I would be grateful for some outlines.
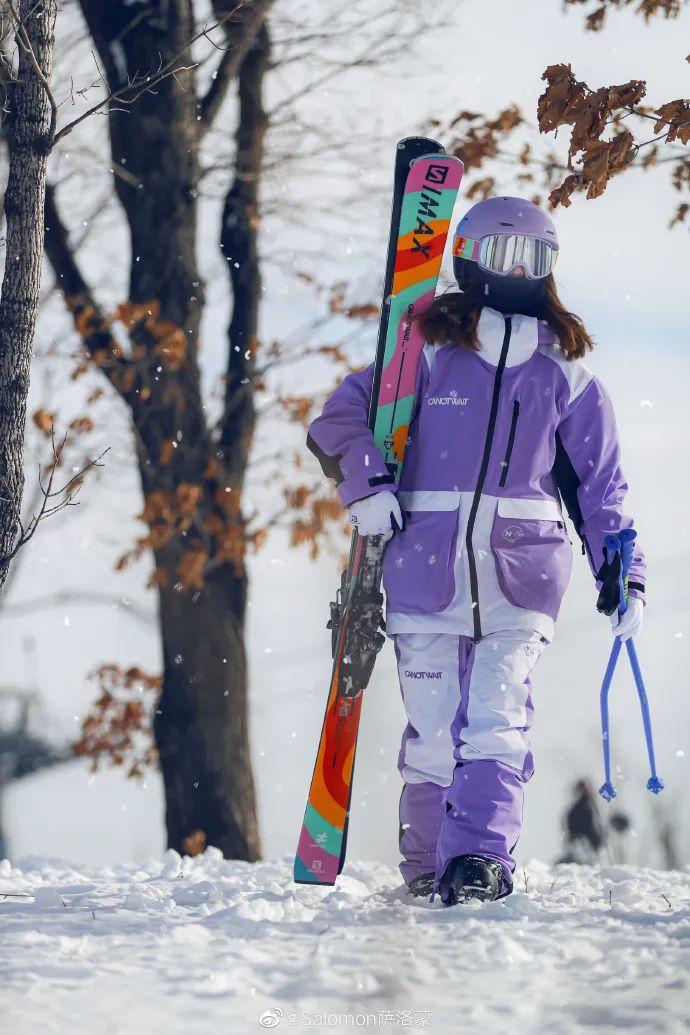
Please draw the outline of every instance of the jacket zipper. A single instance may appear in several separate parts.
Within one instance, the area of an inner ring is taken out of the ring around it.
[[[506,483],[509,466],[515,441],[516,429],[519,416],[520,406],[519,400],[515,399],[513,405],[513,410],[507,446],[503,464],[503,468],[499,483],[499,487],[504,487]]]
[[[489,417],[481,465],[469,515],[466,536],[467,553],[470,582],[470,590],[473,615],[474,639],[477,643],[482,637],[477,571],[472,541],[472,535],[483,488],[488,470],[498,411],[501,383],[507,359],[512,327],[511,316],[506,316],[504,338],[495,376]]]

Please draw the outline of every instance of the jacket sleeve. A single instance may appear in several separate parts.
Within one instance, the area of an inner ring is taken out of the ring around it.
[[[373,434],[368,425],[368,412],[374,373],[374,363],[363,370],[346,376],[328,399],[320,416],[311,423],[308,430],[307,445],[318,460],[325,475],[335,480],[342,505],[347,508],[351,503],[380,491],[397,491],[394,475],[386,466],[383,455],[375,444]],[[425,362],[421,356],[417,379],[416,406],[418,410],[420,384],[424,375]]]
[[[585,388],[566,408],[557,429],[554,474],[557,485],[583,546],[600,590],[610,574],[604,551],[604,537],[633,526],[633,521],[622,509],[628,487],[620,465],[620,449],[613,406],[607,393],[596,377],[591,377]],[[628,576],[629,595],[645,598],[645,559],[636,539],[633,561]]]

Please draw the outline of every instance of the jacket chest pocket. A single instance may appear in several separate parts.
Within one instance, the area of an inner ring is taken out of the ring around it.
[[[506,598],[517,606],[549,615],[555,620],[572,572],[572,551],[558,503],[553,499],[532,500],[503,497],[498,499],[491,535],[491,546],[495,560],[499,584]]]
[[[454,564],[458,532],[460,493],[442,490],[422,491],[399,491],[398,496],[405,519],[405,529],[394,534],[386,547],[383,564],[383,583],[389,610],[393,612],[412,613],[432,613],[444,610],[452,601],[455,590]]]

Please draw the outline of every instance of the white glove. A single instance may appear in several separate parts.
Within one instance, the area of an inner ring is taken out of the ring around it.
[[[615,636],[620,636],[621,640],[624,642],[637,634],[642,624],[644,613],[644,602],[635,596],[628,599],[628,606],[626,611],[621,618],[616,610],[610,617],[612,626],[612,630]]]
[[[399,503],[395,494],[389,491],[381,491],[363,499],[354,502],[349,509],[349,521],[356,526],[360,535],[365,536],[380,534],[385,534],[386,541],[391,538],[394,530],[401,530],[403,526],[403,519]]]

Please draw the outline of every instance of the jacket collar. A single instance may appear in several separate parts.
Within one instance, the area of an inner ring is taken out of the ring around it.
[[[511,335],[507,358],[506,367],[513,367],[527,361],[536,350],[540,341],[540,326],[543,322],[534,317],[518,314],[512,314],[512,324]],[[480,345],[480,355],[483,360],[493,366],[498,365],[503,344],[505,329],[505,318],[504,314],[488,306],[483,306],[478,320],[477,333]]]

